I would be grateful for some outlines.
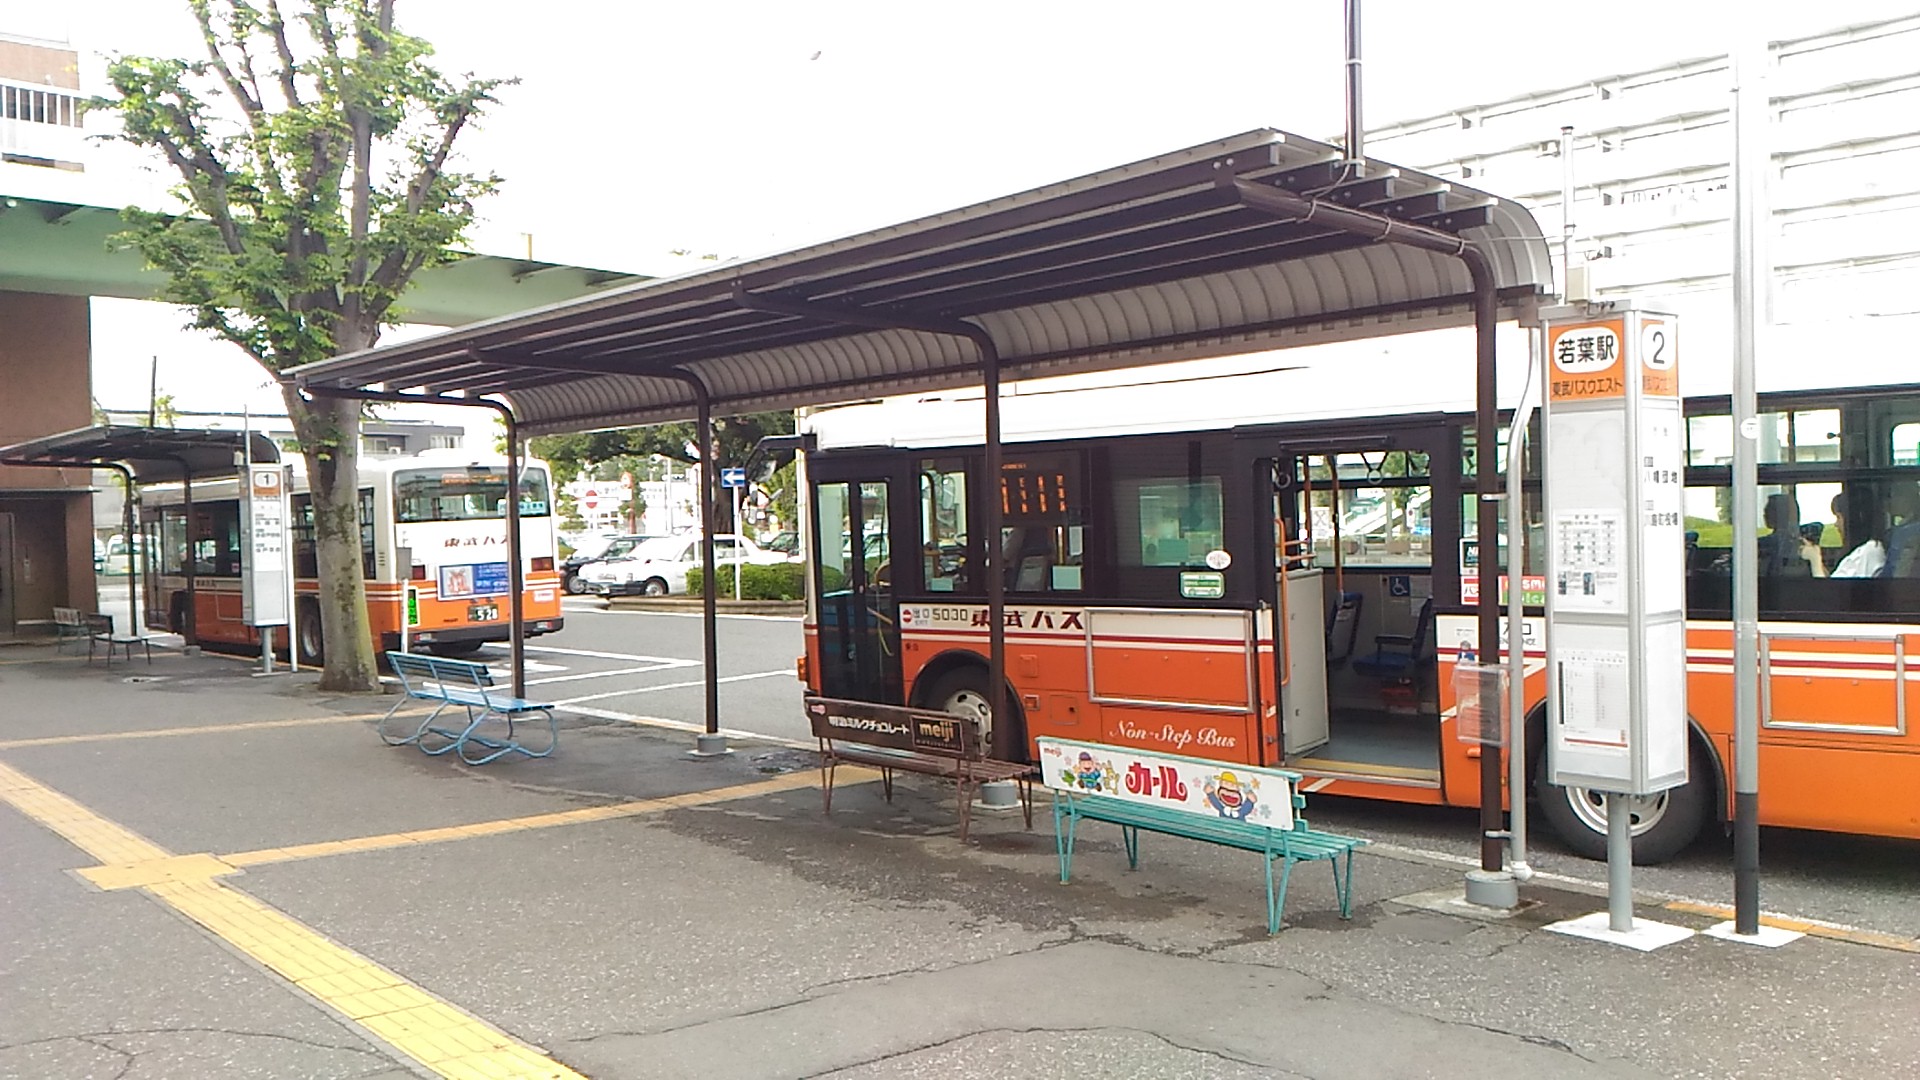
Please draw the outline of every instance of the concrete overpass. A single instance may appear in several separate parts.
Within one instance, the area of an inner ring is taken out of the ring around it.
[[[92,424],[90,297],[152,299],[164,282],[163,275],[147,268],[138,254],[110,246],[110,237],[122,228],[118,208],[0,194],[0,445],[10,445]],[[0,640],[37,633],[57,606],[98,608],[92,564],[91,470],[84,468],[0,468]],[[467,254],[420,274],[401,302],[405,322],[439,326],[455,326],[586,296],[611,286],[639,282],[643,276],[519,259]]]

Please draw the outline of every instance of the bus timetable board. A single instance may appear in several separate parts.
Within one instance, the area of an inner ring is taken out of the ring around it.
[[[242,506],[239,517],[244,534],[242,545],[243,558],[242,589],[243,622],[252,627],[283,626],[290,622],[289,601],[292,592],[287,539],[288,502],[282,467],[276,464],[246,466],[247,482],[240,485]]]
[[[1676,320],[1631,309],[1595,317],[1573,307],[1548,313],[1546,460],[1549,762],[1554,783],[1644,796],[1686,784],[1688,767],[1684,542],[1682,533],[1683,429],[1677,386]]]

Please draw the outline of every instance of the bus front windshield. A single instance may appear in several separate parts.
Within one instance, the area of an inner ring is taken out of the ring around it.
[[[506,479],[504,468],[484,466],[403,470],[394,476],[395,510],[399,523],[499,519],[505,516]],[[546,516],[550,513],[547,476],[543,471],[527,469],[519,476],[520,514],[527,517]]]

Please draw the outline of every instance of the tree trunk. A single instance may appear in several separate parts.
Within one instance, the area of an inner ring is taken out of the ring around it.
[[[283,394],[304,452],[314,517],[318,583],[318,605],[325,659],[319,688],[332,691],[371,691],[379,688],[363,572],[358,471],[361,407],[357,401],[328,399],[307,400],[289,386]]]

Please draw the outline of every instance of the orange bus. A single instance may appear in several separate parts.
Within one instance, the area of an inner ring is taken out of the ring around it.
[[[399,648],[404,619],[409,643],[448,655],[468,655],[487,643],[509,641],[505,514],[506,459],[473,457],[460,450],[428,450],[416,456],[363,456],[359,464],[362,561],[375,649]],[[195,482],[190,527],[183,489],[175,483],[142,490],[141,517],[145,557],[144,620],[150,628],[193,634],[197,641],[259,648],[259,632],[242,621],[239,503],[236,478]],[[525,560],[523,613],[528,636],[556,632],[563,624],[549,469],[540,461],[524,461],[520,483],[522,556]],[[301,461],[293,461],[289,527],[295,584],[292,631],[301,664],[323,662],[312,507]],[[279,631],[275,645],[286,647],[286,631]],[[408,566],[399,565],[401,551],[411,552]]]
[[[814,448],[803,456],[811,575],[801,676],[815,694],[988,714],[985,586],[979,575],[981,498],[1002,500],[1008,691],[1020,745],[1054,736],[1299,770],[1307,791],[1453,806],[1478,806],[1480,746],[1457,737],[1451,674],[1456,661],[1473,658],[1479,571],[1474,535],[1476,448],[1469,377],[1411,364],[1363,385],[1336,364],[1040,393],[1032,382],[1003,397],[1004,475],[991,490],[981,480],[979,396],[853,404],[808,418]],[[1911,728],[1907,646],[1920,638],[1920,387],[1896,386],[1762,395],[1761,503],[1784,536],[1761,584],[1761,822],[1773,825],[1920,839],[1920,733]],[[1688,688],[1693,757],[1687,786],[1633,803],[1636,858],[1669,858],[1730,811],[1732,707],[1730,403],[1724,398],[1687,401]],[[1522,628],[1534,790],[1548,823],[1578,853],[1604,857],[1606,825],[1598,794],[1548,785],[1538,756],[1545,739],[1544,618],[1533,605]],[[1538,604],[1544,558],[1537,490],[1526,501],[1522,591]]]

